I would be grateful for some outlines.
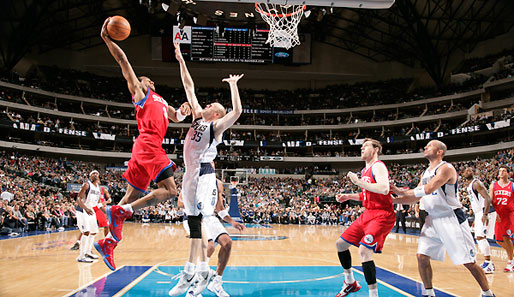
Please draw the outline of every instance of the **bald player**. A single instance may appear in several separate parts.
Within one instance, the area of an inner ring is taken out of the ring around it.
[[[444,261],[446,251],[455,265],[463,265],[469,270],[480,286],[482,291],[482,296],[494,296],[489,287],[488,281],[482,268],[476,263],[474,242],[468,222],[464,214],[458,195],[458,177],[457,172],[451,164],[442,160],[448,148],[442,141],[432,140],[425,146],[424,157],[429,160],[429,166],[424,173],[417,188],[408,190],[403,190],[393,185],[392,190],[400,197],[395,199],[395,203],[410,204],[422,200],[428,215],[420,234],[417,255],[419,273],[424,285],[422,296],[435,296],[432,281],[432,273],[431,260]]]

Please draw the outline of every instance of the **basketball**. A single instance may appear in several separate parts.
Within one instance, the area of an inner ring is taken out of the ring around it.
[[[131,30],[130,24],[124,17],[120,16],[112,16],[107,26],[107,31],[109,36],[113,39],[119,41],[125,40],[130,34]]]

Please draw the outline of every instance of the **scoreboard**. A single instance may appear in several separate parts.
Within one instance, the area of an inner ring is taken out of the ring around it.
[[[216,32],[216,28],[210,27],[192,27],[191,36],[191,61],[229,62],[264,63],[273,63],[273,48],[266,44],[268,36],[268,30],[242,28],[226,28],[221,32]]]
[[[258,63],[267,64],[272,63],[287,64],[298,63],[293,60],[293,48],[289,49],[273,47],[266,43],[268,38],[269,30],[265,29],[247,28],[233,28],[201,27],[185,26],[182,30],[174,25],[173,31],[172,42],[177,42],[181,43],[181,49],[185,58],[192,61],[207,62],[229,62]],[[310,39],[306,43],[310,49]],[[163,46],[163,51],[168,47]],[[306,63],[310,63],[310,54],[309,59]],[[175,59],[170,57],[170,61]]]

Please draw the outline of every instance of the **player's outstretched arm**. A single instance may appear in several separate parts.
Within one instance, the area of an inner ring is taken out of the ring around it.
[[[229,78],[226,78],[221,81],[228,83],[230,87],[231,95],[232,106],[232,110],[222,118],[216,121],[214,124],[215,137],[217,138],[224,133],[223,132],[229,128],[235,123],[242,113],[242,106],[239,94],[237,83],[245,74],[239,75],[230,75]]]
[[[180,43],[174,43],[175,51],[175,56],[180,66],[181,79],[184,87],[187,99],[191,107],[193,116],[195,119],[201,117],[202,108],[199,103],[196,96],[194,83],[190,74],[187,68],[187,66],[180,50]]]
[[[101,32],[101,37],[106,44],[111,54],[119,64],[122,70],[122,73],[127,82],[129,91],[133,97],[133,101],[137,102],[145,97],[145,95],[140,85],[140,83],[131,65],[130,64],[126,55],[123,51],[116,43],[112,41],[107,32],[107,25],[110,21],[110,17],[105,20]]]
[[[172,121],[176,123],[181,122],[188,116],[191,114],[191,110],[190,106],[188,102],[184,102],[177,111],[172,106],[168,106],[168,118]]]
[[[354,200],[359,201],[360,199],[360,198],[359,194],[355,194],[351,193],[353,194],[336,194],[335,199],[336,197],[336,201],[342,203],[348,200]]]
[[[414,189],[409,190],[404,192],[404,197],[410,197],[406,198],[401,197],[397,199],[395,199],[394,203],[405,203],[403,204],[413,203],[419,200],[424,196],[432,194],[436,189],[441,187],[452,180],[453,178],[457,176],[455,168],[449,164],[448,164],[440,167],[440,168],[434,178],[433,178],[425,185],[421,185]],[[413,197],[417,198],[416,200],[408,198]]]
[[[389,180],[387,169],[383,163],[379,162],[373,165],[372,170],[376,183],[368,183],[359,178],[356,174],[350,171],[347,175],[351,180],[354,184],[371,192],[385,195],[389,193],[390,189],[390,185]]]

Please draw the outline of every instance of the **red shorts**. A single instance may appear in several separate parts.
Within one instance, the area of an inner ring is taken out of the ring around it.
[[[350,225],[341,236],[342,239],[351,244],[356,246],[363,245],[371,249],[376,253],[381,253],[385,240],[387,236],[395,225],[396,217],[395,213],[392,211],[372,209],[370,210],[365,210],[364,213],[359,216],[359,218]]]
[[[99,227],[108,227],[109,225],[107,218],[104,212],[97,207],[93,207],[93,209],[95,212]]]
[[[177,166],[167,156],[161,146],[160,148],[136,141],[133,146],[131,158],[128,163],[128,169],[122,175],[132,187],[142,192],[146,192],[151,180],[156,180],[162,172],[163,172],[168,168]]]
[[[500,221],[497,220],[495,226],[495,240],[498,241],[504,241],[503,236],[507,236],[513,239],[514,239],[514,225],[512,221],[512,218],[508,216],[506,217],[499,217],[497,213],[498,218],[500,218]]]

